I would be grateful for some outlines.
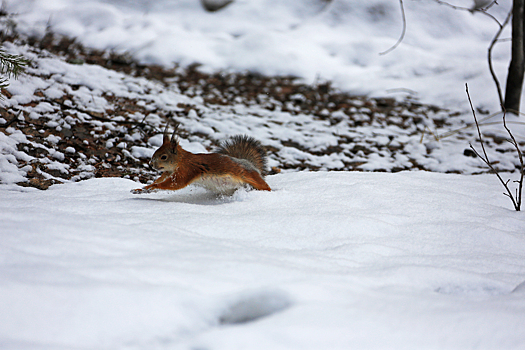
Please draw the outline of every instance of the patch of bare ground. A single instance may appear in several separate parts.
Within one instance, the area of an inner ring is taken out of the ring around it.
[[[192,97],[201,96],[204,105],[226,106],[231,105],[259,106],[269,111],[277,110],[294,115],[308,115],[314,120],[320,120],[335,126],[344,120],[349,127],[384,126],[394,126],[414,134],[424,133],[426,129],[424,122],[430,120],[436,128],[446,124],[445,118],[435,118],[440,113],[451,117],[455,116],[434,106],[425,105],[409,99],[402,101],[391,98],[373,98],[352,95],[334,88],[329,82],[321,82],[311,85],[305,84],[295,77],[285,76],[269,76],[248,72],[219,72],[210,74],[200,71],[197,66],[165,68],[160,66],[140,64],[127,55],[85,48],[73,39],[49,33],[42,38],[22,38],[13,30],[2,33],[1,41],[31,46],[35,51],[51,53],[72,64],[89,64],[158,82],[166,86],[177,86],[181,94]],[[162,131],[148,122],[148,117],[154,114],[167,120],[172,112],[161,110],[152,110],[135,99],[116,97],[109,92],[103,96],[111,106],[111,114],[95,112],[79,105],[68,103],[74,98],[66,94],[58,98],[51,98],[40,91],[35,91],[38,102],[33,101],[21,106],[26,107],[24,111],[7,108],[0,109],[0,115],[7,122],[0,125],[1,132],[9,128],[19,130],[30,138],[31,142],[18,144],[19,150],[35,158],[30,161],[18,160],[18,167],[31,167],[27,174],[27,181],[18,184],[43,189],[66,180],[79,180],[91,177],[128,177],[143,182],[151,181],[157,175],[148,165],[147,159],[136,157],[129,153],[130,146],[149,147],[146,140]],[[410,157],[402,142],[393,142],[393,137],[389,136],[389,141],[380,143],[365,139],[357,141],[346,135],[340,135],[337,145],[331,145],[321,149],[311,149],[291,140],[281,140],[282,147],[289,147],[313,156],[340,154],[344,165],[336,170],[361,170],[367,156],[379,152],[405,155],[410,159],[402,165],[388,169],[378,168],[373,171],[428,170],[425,165]],[[268,145],[267,151],[281,162],[271,170],[273,174],[283,169],[316,170],[320,167],[306,159],[296,162],[280,161],[279,155],[280,147]],[[65,127],[59,127],[43,119],[32,119],[28,109],[44,102],[67,123]],[[179,105],[178,116],[185,117],[192,106]],[[194,133],[193,135],[205,140],[209,135]],[[2,94],[9,99],[9,92],[3,89]],[[73,92],[81,86],[70,85]],[[186,131],[182,130],[183,136],[190,136]],[[53,164],[40,159],[51,159]],[[138,121],[136,115],[145,116]],[[63,167],[57,166],[56,162],[62,163]],[[141,137],[130,137],[131,133]]]

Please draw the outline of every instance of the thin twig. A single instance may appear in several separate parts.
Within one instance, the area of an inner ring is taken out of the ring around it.
[[[437,135],[437,139],[440,140],[451,136],[460,132],[464,130],[470,129],[471,127],[475,126],[475,123],[470,123],[463,127],[449,131],[439,135]],[[499,122],[491,122],[483,123],[484,120],[487,120],[487,118],[483,118],[481,123],[478,124],[481,126],[496,125],[501,123]],[[525,125],[525,122],[509,122],[509,124],[521,125]]]
[[[402,32],[398,40],[392,47],[387,50],[383,52],[379,53],[379,55],[384,55],[392,51],[400,45],[400,44],[403,40],[406,33],[406,18],[404,9],[403,0],[399,0],[400,5],[401,9],[402,19],[403,25]]]
[[[510,130],[507,126],[506,121],[506,116],[504,112],[503,119],[503,124],[511,139],[509,142],[515,147],[518,154],[519,160],[521,165],[520,172],[521,173],[519,181],[514,181],[518,183],[518,189],[516,189],[517,211],[520,211],[522,200],[522,193],[524,178],[525,167],[524,164],[523,155],[516,140]]]
[[[130,128],[129,132],[130,134],[136,129],[138,129],[142,136],[142,137],[146,137],[148,135],[145,129],[146,126],[150,126],[149,125],[145,123],[146,118],[150,116],[150,114],[148,114],[144,116],[144,117],[141,121]],[[156,128],[152,126],[151,127],[154,131]]]
[[[458,6],[453,5],[447,2],[440,0],[433,0],[437,3],[441,5],[445,5],[457,10],[464,10],[472,12],[479,12],[493,19],[500,27],[501,30],[506,23],[502,25],[495,17],[487,12],[486,11],[495,4],[498,2],[495,0],[483,9],[474,9]],[[399,0],[401,10],[403,26],[401,34],[397,42],[391,47],[387,50],[378,54],[380,55],[384,55],[389,53],[395,49],[400,45],[403,40],[406,33],[407,24],[406,21],[406,17],[404,7],[403,0]]]
[[[498,2],[496,0],[494,1],[490,4],[483,8],[477,9],[475,9],[464,7],[453,5],[447,2],[440,0],[432,0],[435,2],[441,5],[443,5],[447,6],[456,10],[460,10],[472,12],[478,12],[483,14],[489,17],[495,21],[502,28],[502,24],[492,15],[487,12],[486,11],[495,4]]]
[[[512,16],[512,10],[511,10],[503,23],[500,27],[493,39],[488,49],[488,59],[489,69],[495,83],[497,90],[498,96],[500,101],[500,105],[502,106],[504,105],[504,101],[502,93],[500,84],[496,74],[493,68],[492,59],[492,52],[493,48],[504,28],[507,25],[509,21]]]
[[[513,204],[516,211],[520,211],[520,207],[516,201],[511,191],[508,186],[509,181],[505,182],[501,177],[496,169],[492,165],[489,159],[484,146],[484,142],[482,136],[476,116],[475,110],[472,103],[468,88],[468,84],[464,84],[466,85],[466,91],[472,112],[476,125],[483,153],[483,156],[478,153],[474,147],[470,143],[470,147],[477,156],[492,170],[504,187],[507,192],[503,194],[507,196],[511,199]]]
[[[15,116],[10,120],[4,124],[1,124],[0,127],[3,128],[7,129],[10,125],[18,121],[19,117],[22,112],[22,110],[19,110],[18,114]]]

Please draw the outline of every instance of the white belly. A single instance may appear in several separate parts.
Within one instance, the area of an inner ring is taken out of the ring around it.
[[[200,178],[193,183],[215,193],[225,195],[231,195],[238,189],[246,184],[239,179],[229,175],[219,176],[213,176],[205,175]]]

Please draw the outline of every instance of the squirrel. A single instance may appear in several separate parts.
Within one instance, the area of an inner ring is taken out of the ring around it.
[[[180,145],[176,136],[179,123],[177,123],[170,138],[167,133],[167,125],[164,133],[162,146],[153,154],[150,165],[155,169],[163,172],[161,176],[151,184],[139,189],[130,190],[134,194],[139,194],[155,192],[159,190],[179,190],[191,184],[198,185],[218,194],[231,195],[239,188],[248,185],[257,190],[272,191],[264,179],[267,160],[266,153],[260,142],[249,136],[243,135],[237,135],[222,143],[215,153],[204,153],[194,154],[183,149]]]

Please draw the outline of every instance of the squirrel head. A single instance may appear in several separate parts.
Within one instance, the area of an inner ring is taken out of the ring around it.
[[[162,146],[153,154],[150,164],[154,169],[165,172],[165,171],[172,172],[178,167],[178,163],[180,155],[178,139],[177,140],[176,134],[179,124],[177,123],[171,137],[167,133],[167,124],[164,131],[163,142]]]

